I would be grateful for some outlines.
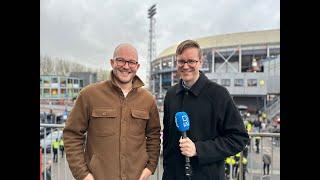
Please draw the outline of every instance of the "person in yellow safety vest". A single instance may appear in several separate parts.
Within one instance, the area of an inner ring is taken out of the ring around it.
[[[62,136],[59,142],[59,145],[61,153],[61,156],[63,159],[64,155],[64,145],[63,138]]]
[[[234,167],[233,178],[235,174],[236,175],[238,172],[239,163],[240,157],[240,152],[236,154],[235,157],[235,162],[236,160]]]
[[[229,179],[230,173],[230,166],[234,167],[234,166],[236,162],[233,156],[229,156],[231,157],[227,157],[225,160],[225,172],[227,179]]]
[[[262,113],[262,117],[264,120],[267,119],[267,115],[264,111],[264,113]]]
[[[251,132],[252,130],[252,125],[250,121],[248,121],[247,125],[246,123],[246,128],[247,132]]]
[[[246,122],[245,127],[248,133],[250,133],[252,130],[252,126],[251,121],[247,121],[247,124]],[[247,145],[250,146],[251,142],[251,138],[252,137],[248,137],[250,138],[250,140],[249,140]]]
[[[58,138],[56,138],[56,140],[52,142],[53,154],[54,154],[53,158],[54,162],[58,162],[58,156],[57,158],[58,149],[60,144],[58,140]]]
[[[242,162],[243,166],[242,164],[243,172],[243,177],[242,175],[243,178],[241,179],[245,180],[245,174],[247,171],[247,164],[248,162],[246,158],[244,157],[242,158]],[[237,175],[237,179],[239,180],[240,174],[239,172]]]

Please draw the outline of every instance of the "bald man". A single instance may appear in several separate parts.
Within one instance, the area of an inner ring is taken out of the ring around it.
[[[146,180],[155,170],[157,165],[160,152],[160,126],[159,115],[155,100],[151,93],[141,87],[145,85],[136,74],[140,66],[138,62],[138,54],[136,48],[129,44],[121,44],[115,48],[113,58],[109,60],[112,67],[110,80],[105,81],[90,85],[81,90],[64,128],[64,141],[66,156],[73,176],[78,180]]]

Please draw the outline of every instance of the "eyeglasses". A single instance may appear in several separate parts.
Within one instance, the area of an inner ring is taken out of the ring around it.
[[[128,64],[128,66],[132,68],[135,68],[137,65],[139,63],[133,60],[126,60],[123,58],[119,58],[121,57],[117,58],[116,57],[115,61],[118,66],[124,66],[127,62]]]
[[[190,66],[194,67],[197,63],[199,61],[190,59],[186,60],[180,59],[181,60],[177,60],[177,65],[182,67],[182,65],[183,67],[186,62],[189,66]]]

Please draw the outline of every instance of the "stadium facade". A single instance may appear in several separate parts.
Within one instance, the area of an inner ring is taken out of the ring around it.
[[[269,102],[280,97],[280,28],[273,30],[268,30],[227,34],[194,39],[200,44],[203,54],[203,63],[202,70],[210,80],[214,81],[226,87],[232,96],[235,102],[239,106],[247,106],[249,111],[256,112],[268,106]],[[151,73],[150,88],[157,98],[163,98],[168,88],[179,82],[179,77],[176,71],[175,53],[178,43],[162,51],[158,57],[151,62]]]

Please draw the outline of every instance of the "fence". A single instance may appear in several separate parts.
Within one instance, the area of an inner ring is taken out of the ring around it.
[[[241,152],[240,157],[240,163],[243,158],[247,158],[246,172],[245,172],[241,162],[239,165],[239,171],[235,172],[235,167],[230,167],[230,174],[226,174],[227,179],[237,179],[237,177],[241,180],[243,179],[243,173],[246,180],[271,179],[280,179],[280,133],[249,133],[250,137],[250,143],[247,147],[248,152],[246,153]],[[42,168],[43,180],[72,180],[74,179],[69,168],[68,164],[66,160],[66,156],[59,148],[57,155],[57,162],[54,162],[53,148],[51,145],[53,141],[57,138],[61,137],[61,131],[65,126],[62,124],[40,124],[40,127],[44,127],[44,139],[40,141],[40,146],[42,146]],[[262,160],[264,152],[270,152],[271,160],[270,171],[269,175],[264,176],[264,172]],[[162,167],[162,159],[163,161],[162,153],[160,153],[159,161],[158,166],[155,173],[148,180],[157,180],[162,179],[163,168]],[[257,146],[257,139],[260,139]]]

